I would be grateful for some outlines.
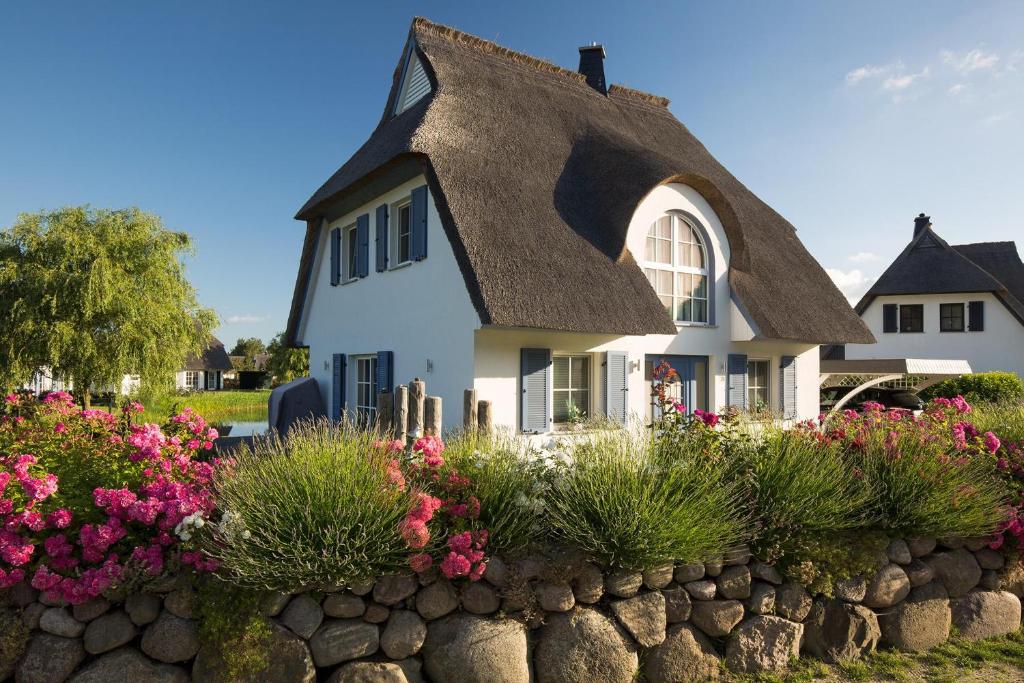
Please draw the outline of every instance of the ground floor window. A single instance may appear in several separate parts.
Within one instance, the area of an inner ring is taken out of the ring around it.
[[[376,356],[355,356],[355,378],[356,418],[365,423],[370,423],[376,418],[376,397],[377,393],[376,370]]]
[[[572,355],[570,356],[554,356],[553,361],[553,420],[555,424],[565,424],[580,420],[590,415],[590,355]]]
[[[769,409],[770,405],[769,393],[770,361],[765,359],[749,359],[747,363],[747,382],[748,398],[747,405],[751,411],[763,411]]]
[[[215,390],[218,388],[217,385],[218,371],[207,371],[205,374],[205,388],[208,390]]]
[[[200,371],[185,371],[185,388],[191,391],[198,390],[200,385]]]

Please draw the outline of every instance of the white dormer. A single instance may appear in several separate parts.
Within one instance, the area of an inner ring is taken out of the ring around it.
[[[432,91],[430,80],[420,59],[411,45],[410,46],[395,107],[395,115],[399,115]]]

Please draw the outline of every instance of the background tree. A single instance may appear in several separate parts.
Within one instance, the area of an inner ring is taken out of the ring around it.
[[[252,338],[239,338],[234,346],[229,353],[230,356],[238,356],[242,357],[242,362],[235,368],[238,370],[256,370],[256,355],[267,353],[267,345],[261,340],[252,336]]]
[[[18,216],[13,226],[0,232],[0,306],[6,320],[0,328],[0,383],[9,385],[27,381],[39,367],[48,366],[55,375],[71,381],[87,406],[89,387],[118,387],[125,374],[139,374],[144,385],[167,383],[188,354],[198,354],[207,344],[217,320],[213,312],[198,305],[195,290],[186,279],[182,259],[195,251],[187,234],[166,229],[158,217],[135,208],[111,210],[79,206]]]
[[[275,336],[267,347],[268,358],[267,369],[271,375],[274,385],[286,383],[294,379],[309,375],[309,352],[308,348],[297,349],[286,346],[283,342],[284,332]]]

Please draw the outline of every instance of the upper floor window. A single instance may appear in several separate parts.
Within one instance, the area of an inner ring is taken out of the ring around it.
[[[354,280],[357,276],[357,265],[358,239],[357,226],[354,224],[345,228],[343,232],[344,237],[345,265],[345,270],[343,276],[343,281]]]
[[[940,331],[945,332],[963,332],[965,329],[964,303],[956,303],[954,304],[940,304]]]
[[[645,273],[662,303],[675,321],[686,323],[707,323],[709,319],[709,272],[707,248],[698,229],[688,219],[675,213],[660,218],[651,225],[646,238],[645,251]]]
[[[923,332],[923,310],[924,308],[922,304],[904,304],[899,306],[900,324],[900,333],[917,332]]]
[[[411,202],[406,202],[397,206],[395,211],[397,218],[394,229],[394,245],[393,263],[397,266],[411,261],[411,254],[410,250],[411,240],[411,219],[412,207]]]

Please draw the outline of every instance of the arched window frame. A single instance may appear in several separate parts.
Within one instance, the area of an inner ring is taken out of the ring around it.
[[[687,211],[674,209],[666,211],[651,223],[644,235],[644,253],[643,268],[648,269],[667,270],[673,272],[673,320],[677,326],[712,326],[716,325],[715,276],[715,255],[709,233],[701,220]],[[678,296],[675,290],[677,283],[676,273],[689,273],[705,275],[707,279],[707,318],[706,322],[676,320],[675,302]],[[672,255],[673,263],[670,265],[654,261],[648,261],[646,257],[646,241],[652,228],[659,219],[667,216],[673,217],[672,242]],[[678,258],[676,226],[676,220],[682,221],[693,229],[701,243],[704,254],[705,268],[701,269],[679,265],[675,262]]]

